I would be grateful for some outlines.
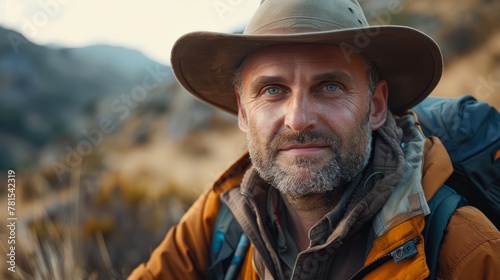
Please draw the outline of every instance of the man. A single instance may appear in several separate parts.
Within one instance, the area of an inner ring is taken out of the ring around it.
[[[452,171],[449,158],[439,139],[423,137],[413,113],[406,111],[426,97],[440,80],[443,61],[438,46],[427,36],[411,28],[396,26],[369,26],[358,3],[345,0],[267,0],[262,3],[242,35],[201,32],[188,34],[178,40],[172,51],[172,65],[179,82],[194,95],[216,107],[238,115],[239,128],[247,135],[249,153],[238,160],[197,201],[153,253],[149,262],[136,268],[129,279],[172,279],[223,278],[224,274],[242,279],[373,279],[423,279],[429,276],[422,234],[429,209],[427,202],[443,184]],[[451,218],[440,250],[437,277],[445,279],[492,279],[500,275],[500,234],[487,218],[475,208],[466,206],[458,209]],[[217,262],[210,255],[221,233],[213,228],[224,222],[237,224],[221,234],[230,234],[235,227],[241,228],[250,245],[241,255],[230,250],[238,267],[227,266],[214,272]]]

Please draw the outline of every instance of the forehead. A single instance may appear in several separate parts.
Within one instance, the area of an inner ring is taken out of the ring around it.
[[[351,50],[345,49],[337,45],[323,44],[284,44],[271,46],[260,49],[249,55],[243,62],[241,67],[242,71],[255,70],[257,71],[272,68],[295,67],[299,66],[308,67],[319,70],[334,68],[337,70],[357,71],[366,69],[366,64],[363,57]]]

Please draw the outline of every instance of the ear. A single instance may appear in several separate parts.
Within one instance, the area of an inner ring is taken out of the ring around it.
[[[246,134],[247,130],[247,124],[246,115],[244,110],[241,104],[241,97],[238,91],[235,92],[237,102],[238,110],[238,125],[241,131],[245,132]]]
[[[386,80],[380,80],[377,84],[377,86],[372,98],[371,102],[370,119],[370,123],[372,131],[376,130],[382,126],[386,120],[387,109],[388,91],[388,86]]]

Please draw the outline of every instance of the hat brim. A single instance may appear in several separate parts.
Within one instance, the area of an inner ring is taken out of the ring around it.
[[[178,39],[172,49],[171,60],[173,71],[178,81],[192,94],[201,100],[215,107],[233,114],[237,114],[237,106],[232,79],[234,72],[243,60],[251,53],[261,48],[273,45],[295,43],[321,43],[339,45],[345,49],[347,55],[352,52],[360,51],[372,60],[377,66],[381,77],[387,81],[389,90],[388,106],[392,113],[396,114],[401,113],[417,104],[430,94],[437,84],[441,77],[443,65],[442,57],[439,47],[430,37],[415,29],[403,26],[370,26],[370,27],[321,32],[280,35],[256,35],[231,34],[208,32],[195,32],[187,34]]]

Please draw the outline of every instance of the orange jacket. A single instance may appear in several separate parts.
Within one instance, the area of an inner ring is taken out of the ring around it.
[[[232,166],[214,183],[213,187],[200,196],[176,226],[170,230],[164,240],[152,254],[150,260],[135,269],[128,279],[204,279],[208,268],[208,258],[212,237],[212,229],[221,204],[220,195],[227,190],[239,187],[245,172],[251,165],[247,153]],[[448,225],[448,232],[442,244],[439,262],[438,279],[497,279],[500,274],[500,233],[482,213],[473,207],[466,206],[458,209],[452,217]],[[421,233],[424,227],[424,215],[418,215],[397,225],[375,240],[366,260],[365,265],[401,246],[411,239],[417,238],[421,241],[417,243],[418,255],[398,263],[388,261],[371,273],[364,279],[424,279],[430,274],[425,261],[425,255]],[[452,172],[451,162],[441,142],[435,138],[429,138],[425,143],[421,181],[427,201],[431,198]],[[239,279],[259,279],[253,254],[253,247],[250,246],[240,272]],[[266,274],[261,272],[261,276],[267,279]]]

